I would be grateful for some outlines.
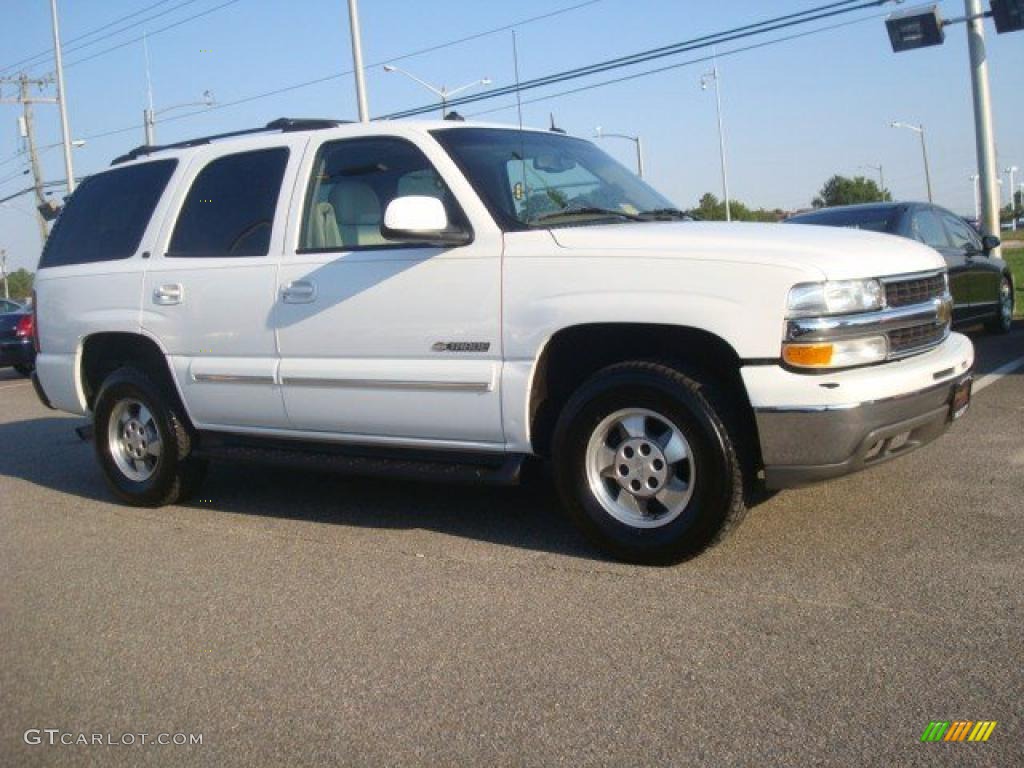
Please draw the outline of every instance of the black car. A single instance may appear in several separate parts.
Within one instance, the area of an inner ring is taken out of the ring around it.
[[[964,219],[941,207],[926,203],[903,202],[899,203],[879,203],[833,207],[795,215],[784,222],[862,229],[891,234],[917,240],[934,248],[942,254],[948,266],[950,287],[954,302],[954,323],[958,325],[983,322],[990,331],[1004,333],[1010,331],[1014,306],[1013,279],[1008,264],[990,254],[999,244],[999,239],[993,236],[982,237]]]
[[[22,375],[30,376],[35,368],[36,352],[33,339],[34,317],[31,310],[8,300],[0,299],[0,361],[0,368],[12,366]],[[8,311],[4,311],[7,305],[13,308]]]

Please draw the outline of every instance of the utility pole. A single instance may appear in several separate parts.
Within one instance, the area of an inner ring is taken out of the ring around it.
[[[974,109],[977,160],[981,191],[981,229],[984,234],[1000,236],[999,206],[994,136],[987,60],[984,35],[983,12],[981,0],[965,0],[966,23],[970,63]]]
[[[348,4],[352,50],[359,120],[362,124],[369,122],[369,113],[366,92],[365,78],[362,55],[361,36],[358,13],[357,0],[348,0]]]
[[[0,78],[0,83],[17,83],[19,90],[17,99],[0,99],[0,103],[21,103],[23,108],[23,119],[27,152],[33,179],[33,184],[36,201],[36,215],[42,243],[45,244],[47,237],[47,225],[38,207],[48,205],[44,192],[44,183],[35,140],[33,107],[33,103],[55,103],[57,99],[46,97],[32,97],[30,93],[31,86],[42,88],[52,83],[52,77],[32,79],[23,73],[15,78]]]
[[[66,90],[63,72],[62,53],[56,0],[51,0],[51,11],[56,73],[57,97],[57,102],[59,106],[63,143],[63,150],[66,178],[67,192],[69,196],[74,192],[75,186],[72,158],[72,143],[67,112],[66,97]]]

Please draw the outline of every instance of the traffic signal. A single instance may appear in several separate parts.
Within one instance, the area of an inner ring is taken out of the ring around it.
[[[927,6],[919,6],[890,14],[885,21],[894,53],[942,44],[945,36],[943,22],[937,4]],[[1016,0],[1018,6],[1022,0]]]
[[[1024,29],[1024,0],[991,0],[991,10],[997,33],[1017,31]]]

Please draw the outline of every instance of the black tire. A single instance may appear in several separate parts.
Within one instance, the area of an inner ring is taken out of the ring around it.
[[[1001,279],[1000,288],[1000,302],[994,317],[986,322],[985,326],[987,331],[994,334],[1004,334],[1009,333],[1012,328],[1014,309],[1014,287],[1009,277],[1004,274]],[[1009,297],[1009,312],[1005,312],[1003,302],[1004,292],[1007,292]]]
[[[128,366],[117,369],[104,380],[94,404],[94,440],[97,457],[106,480],[111,489],[120,499],[134,506],[157,507],[184,500],[196,491],[205,477],[206,462],[191,455],[194,437],[175,397],[158,385],[141,370]],[[130,401],[143,404],[152,416],[151,423],[163,446],[149,477],[140,481],[128,476],[117,463],[111,448],[109,430],[112,417],[119,405]]]
[[[26,365],[20,364],[13,366],[14,370],[21,375],[25,377],[31,377],[31,376],[35,369],[35,365]]]
[[[568,515],[593,544],[618,559],[639,564],[663,565],[676,563],[694,556],[720,540],[741,521],[746,512],[742,465],[726,423],[741,423],[732,417],[727,402],[717,400],[714,392],[695,379],[668,365],[649,362],[626,362],[611,366],[595,374],[573,395],[560,415],[552,444],[556,485]],[[653,412],[679,430],[689,445],[695,469],[692,494],[679,516],[659,527],[645,528],[628,525],[609,513],[591,487],[586,466],[588,442],[604,420],[622,409],[640,409]]]

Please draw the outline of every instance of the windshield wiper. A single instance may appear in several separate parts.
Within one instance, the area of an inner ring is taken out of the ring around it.
[[[679,209],[668,207],[641,211],[638,216],[647,220],[681,220],[692,221],[693,219],[690,215]]]
[[[587,206],[556,211],[544,214],[528,221],[529,224],[534,224],[557,218],[580,215],[593,216],[611,216],[633,221],[643,221],[647,220],[643,216],[629,213],[619,210],[609,209],[598,207]]]

